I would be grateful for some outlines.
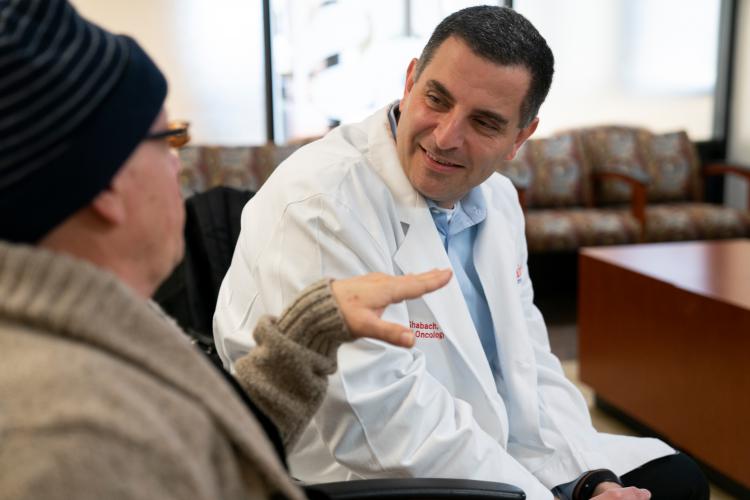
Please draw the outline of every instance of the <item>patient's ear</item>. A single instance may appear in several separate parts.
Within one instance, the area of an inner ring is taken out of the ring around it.
[[[112,187],[108,187],[96,196],[90,206],[95,215],[107,222],[113,225],[120,225],[124,223],[127,217],[126,203],[121,193],[116,189]]]

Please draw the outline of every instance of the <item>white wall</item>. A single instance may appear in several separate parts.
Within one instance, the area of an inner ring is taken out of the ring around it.
[[[169,82],[169,93],[166,104],[170,117],[190,121],[193,144],[262,144],[266,141],[265,118],[261,5],[260,0],[132,0],[125,1],[71,0],[81,15],[113,32],[128,34],[137,40],[165,74]]]
[[[733,162],[750,166],[750,1],[738,1],[738,8],[739,23],[738,28],[738,36],[735,54],[734,68],[735,72],[733,87],[734,96],[733,103],[731,130],[728,146],[728,159]],[[747,207],[747,183],[730,177],[726,182],[726,204],[739,208]]]

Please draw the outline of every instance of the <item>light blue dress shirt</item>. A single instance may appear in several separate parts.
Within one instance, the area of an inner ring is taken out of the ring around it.
[[[492,371],[496,378],[501,375],[498,363],[498,355],[494,327],[486,297],[474,264],[474,245],[479,226],[485,219],[487,214],[486,203],[480,189],[475,186],[463,199],[456,203],[453,209],[445,209],[438,206],[434,201],[427,199],[426,201],[452,266],[454,274],[458,282]],[[389,117],[392,133],[396,138],[397,122],[397,102],[389,110]]]
[[[474,264],[474,245],[479,226],[485,219],[487,213],[485,201],[479,188],[474,188],[460,201],[456,203],[453,209],[440,208],[433,200],[426,200],[457,279],[493,374],[499,375],[498,356],[494,328],[487,300]]]

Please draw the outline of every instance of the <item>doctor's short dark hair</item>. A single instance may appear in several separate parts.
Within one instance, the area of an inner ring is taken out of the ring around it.
[[[476,55],[503,66],[523,66],[530,72],[531,78],[530,87],[521,107],[521,127],[528,126],[537,114],[549,91],[554,71],[554,57],[546,41],[529,21],[511,8],[494,6],[476,6],[460,10],[446,17],[435,29],[424,48],[415,68],[415,81],[429,63],[438,47],[451,36],[456,36],[465,42]]]

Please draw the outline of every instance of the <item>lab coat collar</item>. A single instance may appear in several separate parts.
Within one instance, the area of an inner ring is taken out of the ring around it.
[[[367,119],[364,124],[368,132],[368,146],[366,157],[370,166],[383,180],[392,194],[397,205],[400,218],[402,223],[411,224],[411,216],[413,210],[425,209],[426,205],[423,197],[413,188],[404,171],[398,158],[395,139],[392,134],[391,127],[388,115],[394,103],[383,108]]]

